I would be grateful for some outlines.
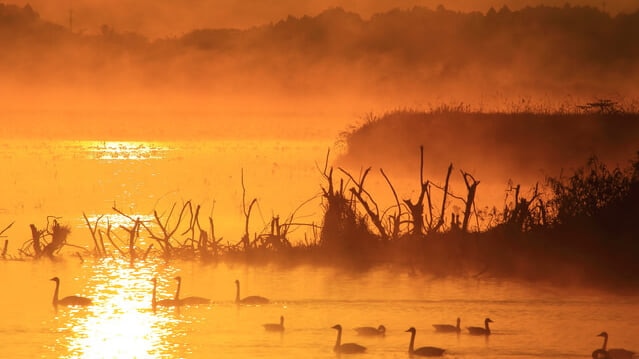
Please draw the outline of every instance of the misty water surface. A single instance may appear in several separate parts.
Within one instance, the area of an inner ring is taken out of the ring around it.
[[[417,328],[416,346],[433,345],[447,349],[449,358],[589,358],[591,351],[601,346],[600,331],[607,330],[610,334],[610,346],[636,348],[636,324],[639,319],[639,297],[596,292],[475,279],[439,279],[382,268],[366,272],[353,272],[305,266],[292,268],[237,265],[203,265],[185,262],[165,263],[157,261],[139,262],[132,269],[126,261],[111,259],[81,263],[74,257],[61,262],[0,262],[0,277],[5,291],[0,308],[3,356],[14,358],[263,358],[334,358],[333,347],[337,333],[330,327],[339,323],[344,327],[343,341],[356,342],[367,347],[367,353],[355,357],[386,358],[408,358],[409,326]],[[158,308],[155,313],[151,307],[152,276],[158,278],[158,298],[171,297],[175,290],[175,275],[183,277],[181,296],[194,295],[210,298],[213,304],[178,309]],[[453,323],[458,316],[462,318],[462,326],[481,325],[485,317],[491,317],[493,333],[489,337],[434,333],[432,323]],[[84,308],[58,308],[57,313],[51,303],[54,285],[49,279],[53,274],[62,278],[61,295],[79,294],[93,299],[94,305]],[[236,278],[242,282],[242,296],[258,294],[269,298],[272,303],[260,306],[239,306],[234,303]],[[359,337],[352,328],[360,326],[375,326],[386,325],[386,337]],[[277,322],[282,314],[285,318],[285,331],[281,333],[266,332],[262,324]]]

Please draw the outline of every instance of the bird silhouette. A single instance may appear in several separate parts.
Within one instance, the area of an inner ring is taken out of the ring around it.
[[[263,327],[268,331],[284,331],[284,317],[282,316],[280,316],[280,322],[278,323],[269,323],[263,324]]]
[[[409,355],[428,356],[442,356],[446,350],[441,348],[431,346],[427,346],[421,347],[414,349],[414,342],[416,334],[416,328],[412,327],[405,331],[411,333],[411,337],[409,345],[409,350],[408,348]]]
[[[433,328],[434,327],[436,332],[447,333],[452,333],[452,332],[456,333],[460,333],[461,329],[460,325],[461,321],[460,318],[457,318],[456,325],[446,324],[433,324]]]
[[[368,326],[358,327],[354,328],[358,335],[367,336],[384,336],[386,331],[386,329],[384,325],[380,325],[376,328],[377,327]]]
[[[486,318],[484,322],[484,327],[474,327],[472,326],[467,328],[470,334],[475,335],[490,335],[491,331],[488,324],[493,322],[490,318]]]
[[[92,300],[88,298],[80,296],[73,295],[64,297],[65,298],[59,299],[60,278],[54,277],[49,280],[56,282],[54,293],[53,296],[52,304],[56,307],[60,305],[63,306],[87,306],[92,304]]]
[[[268,304],[269,302],[270,301],[266,298],[261,296],[248,296],[244,298],[240,298],[240,284],[239,280],[235,280],[236,288],[236,297],[235,302],[239,304],[254,304],[252,305],[261,304]]]
[[[338,330],[337,336],[336,343],[334,347],[334,352],[338,353],[347,354],[358,353],[362,353],[366,351],[366,347],[363,346],[356,343],[341,343],[342,331],[342,326],[339,324],[335,324],[332,328]]]
[[[174,278],[178,281],[177,287],[176,294],[175,298],[180,306],[191,305],[210,304],[211,300],[207,298],[195,296],[189,296],[184,298],[180,298],[181,284],[182,280],[181,276],[177,276]]]

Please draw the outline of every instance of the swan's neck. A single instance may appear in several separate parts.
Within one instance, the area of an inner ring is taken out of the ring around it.
[[[55,281],[56,284],[53,297],[52,303],[55,305],[58,303],[59,289],[60,285],[59,281]]]
[[[236,284],[236,302],[239,302],[240,300],[240,286],[238,282],[234,283]]]
[[[602,349],[605,351],[607,347],[608,336],[604,336],[604,340]]]
[[[339,349],[339,348],[341,344],[342,329],[340,328],[338,328],[337,330],[338,332],[335,347],[336,350]]]
[[[284,318],[282,315],[280,318],[280,326],[282,326],[283,328]]]
[[[411,333],[411,337],[409,345],[409,353],[413,353],[414,349],[414,343],[416,332],[412,331]]]
[[[177,287],[174,300],[177,301],[179,300],[179,298],[181,287],[181,280],[178,280]]]
[[[457,330],[460,330],[461,329],[460,324],[460,320],[458,317],[456,325]]]
[[[488,321],[485,321],[485,328],[486,332],[490,332],[489,323]]]

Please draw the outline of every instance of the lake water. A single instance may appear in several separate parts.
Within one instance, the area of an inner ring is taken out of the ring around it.
[[[151,261],[137,263],[131,268],[127,262],[114,259],[81,262],[75,257],[58,262],[0,261],[0,278],[3,288],[0,313],[0,330],[3,346],[2,357],[17,358],[335,358],[332,350],[336,337],[333,325],[340,324],[344,327],[343,342],[356,342],[367,347],[367,352],[354,357],[385,358],[406,358],[410,334],[404,331],[413,325],[417,329],[416,346],[432,345],[445,348],[449,358],[589,358],[591,352],[603,343],[598,333],[606,329],[610,336],[609,347],[637,348],[637,324],[639,320],[639,297],[496,281],[456,279],[435,279],[383,268],[366,272],[351,272],[328,268],[231,265],[204,265],[187,262],[164,263]],[[175,275],[183,277],[181,296],[196,295],[210,298],[213,304],[194,307],[158,308],[155,313],[151,308],[152,278],[158,276],[158,298],[171,298],[176,288]],[[434,333],[432,323],[453,323],[459,315],[463,325],[481,325],[485,316],[493,319],[490,337]],[[61,296],[79,294],[93,299],[94,305],[83,308],[59,307],[57,313],[51,303],[54,285],[49,279],[55,275],[61,277]],[[269,298],[272,303],[260,306],[239,306],[234,303],[236,278],[241,281],[241,296],[258,294]],[[359,337],[352,328],[359,326],[375,326],[386,325],[386,337]],[[261,324],[278,322],[280,315],[285,317],[285,331],[281,333],[266,332]]]
[[[334,358],[335,324],[344,326],[343,342],[356,342],[367,347],[367,353],[355,357],[384,358],[406,358],[410,335],[404,331],[412,326],[417,328],[416,347],[430,345],[445,348],[449,358],[590,358],[590,352],[602,345],[602,338],[595,336],[605,329],[610,335],[609,346],[638,350],[639,296],[490,280],[436,279],[395,268],[378,268],[365,273],[307,266],[292,267],[209,264],[176,261],[168,263],[153,259],[130,266],[127,260],[108,258],[98,260],[84,255],[84,261],[72,255],[74,250],[61,253],[62,261],[0,261],[0,283],[3,289],[0,304],[1,358]],[[41,142],[3,141],[0,156],[4,168],[0,183],[4,195],[0,204],[0,228],[16,221],[3,235],[9,242],[8,253],[15,258],[21,245],[30,238],[29,222],[43,228],[49,215],[59,217],[60,222],[74,228],[68,241],[91,249],[91,239],[81,216],[113,215],[113,205],[132,216],[149,216],[154,209],[166,214],[172,204],[190,200],[202,206],[202,212],[215,218],[216,234],[235,242],[243,231],[242,194],[242,169],[247,199],[258,198],[260,203],[251,218],[251,232],[260,232],[273,215],[286,216],[311,197],[311,202],[296,212],[301,221],[314,222],[320,214],[320,173],[330,141],[273,141],[225,141],[168,143],[131,142],[49,141]],[[158,277],[158,298],[170,298],[175,291],[175,275],[183,276],[182,296],[195,295],[211,298],[212,305],[151,310],[152,277]],[[432,323],[454,323],[461,316],[463,326],[479,326],[487,316],[493,320],[491,337],[434,333]],[[54,286],[51,276],[61,277],[61,296],[79,294],[93,299],[94,305],[84,308],[60,308],[56,312],[51,303]],[[242,296],[256,294],[269,297],[273,303],[261,306],[239,306],[234,303],[236,278],[242,282]],[[386,325],[388,335],[378,338],[357,337],[353,327]],[[285,317],[285,333],[266,332],[261,324],[277,322],[281,314]]]

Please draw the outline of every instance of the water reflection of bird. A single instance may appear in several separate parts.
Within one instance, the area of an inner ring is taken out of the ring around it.
[[[628,350],[619,348],[607,349],[608,333],[604,331],[597,335],[604,338],[603,347],[592,352],[592,359],[630,359],[635,358],[635,352]]]
[[[181,287],[181,283],[182,279],[181,276],[177,276],[174,278],[178,281],[177,288],[175,298],[175,300],[177,300],[179,305],[193,305],[206,304],[210,304],[211,300],[207,298],[195,296],[191,296],[183,298],[179,298]]]
[[[284,317],[282,316],[280,316],[280,323],[269,323],[263,324],[263,327],[268,331],[284,331]]]
[[[490,335],[491,331],[488,324],[493,322],[490,318],[486,318],[484,322],[485,323],[484,327],[467,327],[468,330],[470,334],[475,335]]]
[[[171,306],[176,306],[177,302],[175,298],[173,299],[163,299],[158,301],[156,296],[157,286],[157,278],[154,277],[152,280],[153,282],[152,302],[152,306],[154,309],[158,306],[168,307]]]
[[[235,280],[236,288],[236,300],[235,298],[236,303],[245,304],[268,304],[269,302],[270,301],[266,298],[261,296],[250,296],[240,299],[240,284],[239,280]]]
[[[409,355],[428,356],[442,356],[445,351],[446,350],[441,348],[430,346],[426,346],[414,349],[414,342],[416,334],[416,328],[412,327],[405,331],[411,333],[411,337],[409,345]]]
[[[363,346],[356,343],[346,343],[342,344],[341,341],[342,331],[342,327],[339,323],[331,328],[338,330],[337,336],[336,343],[334,347],[334,352],[339,353],[348,354],[357,353],[361,353],[366,351],[366,347]]]
[[[386,329],[384,325],[380,325],[376,328],[371,326],[358,327],[354,328],[358,335],[369,336],[384,336],[386,331]]]
[[[54,277],[49,280],[56,282],[56,284],[53,297],[52,304],[57,307],[58,305],[67,306],[86,306],[92,304],[92,300],[88,298],[74,295],[68,296],[61,299],[58,298],[59,296],[60,279],[58,277]]]
[[[460,325],[461,321],[459,317],[458,316],[456,323],[456,325],[446,324],[433,324],[433,326],[437,332],[450,333],[452,332],[459,333],[461,332],[461,328]]]

